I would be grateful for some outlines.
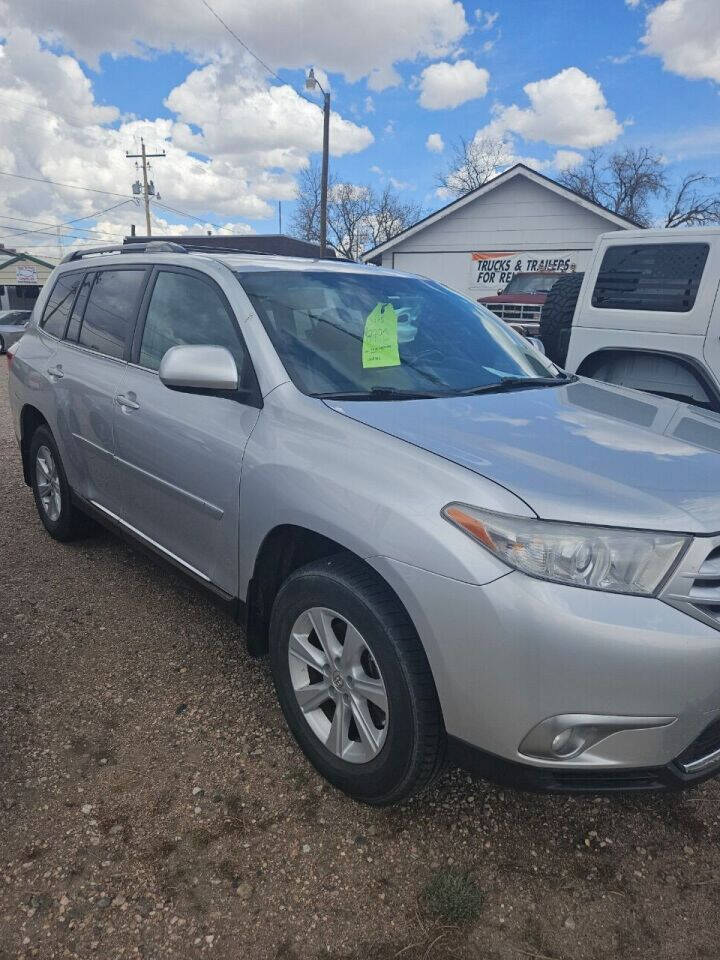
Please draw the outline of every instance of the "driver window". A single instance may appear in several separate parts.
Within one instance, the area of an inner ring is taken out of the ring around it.
[[[172,347],[178,345],[213,345],[224,346],[233,354],[240,375],[244,367],[245,353],[236,325],[236,321],[225,305],[217,289],[210,283],[189,274],[160,271],[157,276],[146,317],[139,358],[139,365],[158,371],[163,355]]]

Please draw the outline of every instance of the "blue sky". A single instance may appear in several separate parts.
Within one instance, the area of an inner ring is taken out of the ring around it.
[[[379,186],[390,180],[404,196],[431,210],[446,201],[436,193],[435,175],[448,164],[452,142],[481,131],[507,139],[509,159],[525,159],[551,177],[598,145],[609,151],[627,144],[654,147],[664,156],[671,181],[689,170],[720,174],[720,4],[715,0],[503,0],[488,5],[450,0],[398,0],[392,5],[369,0],[363,18],[350,0],[337,0],[331,11],[317,0],[268,0],[261,11],[252,0],[214,0],[213,7],[280,75],[272,78],[245,54],[201,2],[160,0],[150,10],[139,0],[127,0],[121,17],[110,0],[64,6],[29,0],[10,17],[0,1],[0,36],[4,37],[0,90],[14,105],[0,143],[0,169],[125,194],[136,175],[122,148],[135,150],[140,136],[173,155],[156,163],[153,175],[165,202],[190,214],[182,217],[156,207],[161,226],[228,225],[229,229],[274,232],[279,198],[288,224],[296,174],[320,149],[319,110],[298,99],[307,65],[328,71],[333,101],[332,169],[339,179]],[[29,189],[19,181],[0,198],[6,223],[47,224],[90,213],[84,225],[111,234],[142,218],[131,204],[121,207],[122,215],[92,216],[112,200],[46,186]],[[445,149],[431,153],[426,144],[430,134],[439,134]],[[22,124],[30,131],[19,144],[10,134]],[[319,11],[324,13],[323,30],[317,29]]]

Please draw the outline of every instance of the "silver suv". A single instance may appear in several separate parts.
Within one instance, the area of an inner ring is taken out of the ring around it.
[[[148,243],[144,248],[70,255],[45,286],[25,336],[11,351],[10,392],[25,477],[48,533],[62,542],[81,532],[87,515],[124,530],[236,606],[252,654],[269,653],[277,693],[290,729],[317,770],[348,794],[375,805],[398,801],[431,781],[447,756],[484,775],[532,787],[593,790],[680,786],[720,770],[720,417],[678,403],[566,375],[484,308],[431,281],[356,264],[235,254],[192,253],[177,245]]]

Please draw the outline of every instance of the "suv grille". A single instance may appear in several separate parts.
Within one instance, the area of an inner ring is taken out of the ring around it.
[[[679,567],[661,595],[661,599],[700,620],[720,630],[720,536],[708,538],[696,538],[681,561]]]
[[[539,332],[539,324],[542,304],[535,304],[492,303],[484,305],[499,317],[510,324],[513,328],[526,335],[536,336]]]

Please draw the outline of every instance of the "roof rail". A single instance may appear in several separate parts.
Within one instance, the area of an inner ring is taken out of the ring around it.
[[[150,241],[136,243],[101,246],[81,249],[71,252],[61,260],[61,264],[79,260],[85,257],[113,253],[134,253],[138,252],[157,253],[169,252],[174,253],[188,253],[187,248],[180,244],[168,241]]]
[[[166,240],[155,241],[130,241],[122,244],[83,248],[74,251],[65,256],[60,262],[62,264],[80,260],[85,257],[115,253],[183,253],[196,252],[205,253],[211,256],[215,253],[230,253],[240,255],[288,257],[274,252],[248,249],[240,250],[230,247],[219,247],[202,244],[195,244],[191,241],[182,244]],[[308,258],[298,257],[302,259],[323,259],[333,262],[358,262],[344,257],[318,257]]]

